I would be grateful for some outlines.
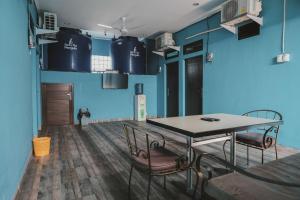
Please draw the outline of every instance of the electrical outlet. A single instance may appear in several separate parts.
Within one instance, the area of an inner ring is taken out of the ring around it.
[[[290,54],[286,53],[284,54],[283,55],[283,61],[285,62],[289,62],[290,60]]]
[[[291,61],[290,60],[290,54],[286,53],[284,53],[277,56],[277,63],[283,63]]]
[[[208,62],[212,62],[214,58],[214,53],[210,52],[206,54],[206,61]]]

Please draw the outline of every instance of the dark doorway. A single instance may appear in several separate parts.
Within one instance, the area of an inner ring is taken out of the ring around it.
[[[185,83],[186,91],[186,97],[185,101],[186,107],[186,116],[193,115],[198,115],[202,114],[202,99],[203,77],[203,56],[198,56],[196,57],[190,58],[185,60],[185,73],[186,85]]]
[[[167,117],[171,117],[178,116],[179,112],[179,69],[178,62],[174,62],[174,63],[167,64]]]
[[[43,119],[42,117],[43,124],[43,128],[53,125],[73,125],[73,120],[74,122],[73,115],[74,111],[73,110],[73,88],[72,84],[48,84],[44,83],[43,85],[42,83],[42,111]]]

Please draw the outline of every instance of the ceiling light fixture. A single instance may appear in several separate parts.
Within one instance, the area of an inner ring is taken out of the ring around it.
[[[97,24],[98,26],[106,28],[112,29],[113,27],[107,25],[101,24]]]
[[[199,3],[197,2],[195,2],[191,5],[195,6],[199,6]]]

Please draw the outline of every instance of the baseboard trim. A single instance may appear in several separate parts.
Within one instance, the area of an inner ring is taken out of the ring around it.
[[[32,145],[29,152],[29,153],[27,157],[26,163],[24,169],[23,167],[22,176],[17,186],[17,189],[13,197],[13,199],[17,199],[16,198],[20,190],[21,184],[23,183],[27,169],[28,169],[30,161],[31,161],[33,155],[32,154],[33,150]]]
[[[107,122],[117,122],[121,121],[134,120],[134,118],[132,117],[128,117],[130,118],[114,118],[110,119],[98,120],[90,120],[89,123],[90,124],[102,123]],[[150,119],[157,118],[157,116],[147,116],[147,119]]]
[[[133,120],[133,118],[113,118],[111,119],[97,120],[89,120],[89,123],[93,124],[98,123],[108,122],[121,121],[129,120]]]

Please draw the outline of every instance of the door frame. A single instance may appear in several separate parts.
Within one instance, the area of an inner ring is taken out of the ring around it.
[[[185,100],[184,99],[185,105],[184,104],[185,110],[185,116],[187,113],[186,114],[187,110],[187,100],[186,102],[187,96],[187,75],[186,71],[187,69],[187,65],[186,63],[188,59],[199,58],[202,60],[202,76],[201,81],[202,79],[201,88],[201,94],[200,92],[201,96],[201,109],[202,113],[200,114],[203,114],[203,98],[204,100],[203,95],[204,79],[204,57],[201,53],[201,55],[198,55],[190,57],[184,59],[184,84],[185,92],[184,96]]]
[[[46,104],[46,94],[45,89],[47,85],[67,85],[70,87],[71,91],[71,97],[69,111],[70,111],[69,113],[70,119],[69,117],[70,123],[70,125],[74,125],[74,88],[72,83],[50,83],[45,82],[41,83],[41,103],[42,110],[41,108],[42,113],[41,114],[42,118],[41,121],[42,125],[42,129],[45,129],[47,126]]]
[[[178,103],[177,107],[178,111],[178,117],[180,114],[180,63],[178,59],[177,61],[169,62],[165,64],[166,68],[166,80],[165,78],[166,82],[165,87],[166,103],[165,106],[166,104],[165,116],[168,117],[168,65],[171,65],[176,63],[177,64],[178,74],[177,78],[178,80],[177,85],[178,83],[178,98],[177,96]]]

